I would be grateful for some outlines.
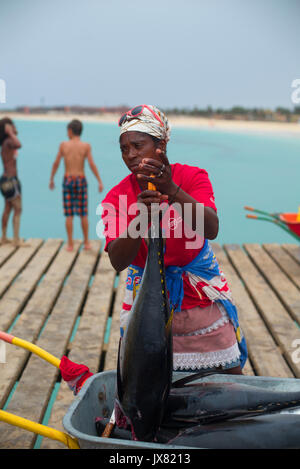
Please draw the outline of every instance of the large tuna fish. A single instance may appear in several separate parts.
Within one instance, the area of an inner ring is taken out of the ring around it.
[[[220,449],[300,449],[300,416],[293,414],[284,414],[277,413],[273,414],[244,418],[241,418],[228,421],[204,425],[199,425],[186,429],[174,438],[169,440],[168,444],[197,448]]]
[[[259,414],[266,414],[293,407],[300,406],[300,391],[278,391],[240,383],[222,382],[203,382],[179,387],[173,387],[170,392],[164,417],[164,424],[170,427],[179,426],[180,421],[183,426],[199,423],[205,423],[214,422],[231,419],[242,416],[249,416]]]
[[[169,305],[166,286],[163,253],[163,241],[160,230],[159,237],[149,237],[148,250],[148,255],[141,283],[133,304],[127,326],[119,347],[117,375],[117,393],[115,405],[116,426],[123,427],[130,425],[133,439],[147,441],[153,441],[162,419],[171,384],[173,363],[172,358],[172,316]]]

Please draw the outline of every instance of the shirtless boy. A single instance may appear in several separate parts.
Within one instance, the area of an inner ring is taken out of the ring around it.
[[[14,211],[13,220],[13,244],[17,247],[25,245],[23,241],[19,239],[20,220],[22,208],[21,189],[21,185],[17,175],[17,162],[16,160],[19,148],[21,148],[21,144],[17,136],[17,130],[12,120],[6,117],[0,120],[0,138],[1,154],[4,172],[0,179],[0,188],[5,200],[4,210],[2,217],[2,232],[1,245],[10,241],[7,238],[7,227],[11,211]]]
[[[90,144],[81,141],[80,137],[82,132],[82,123],[78,120],[73,120],[68,124],[67,129],[69,140],[60,144],[57,156],[52,167],[49,188],[54,190],[54,177],[60,163],[61,158],[64,158],[65,172],[63,183],[63,192],[64,214],[66,218],[66,228],[68,240],[67,250],[73,251],[73,217],[75,214],[80,216],[84,240],[84,249],[90,249],[88,233],[88,213],[87,209],[88,205],[87,196],[87,183],[84,171],[85,159],[87,158],[90,167],[98,182],[99,193],[103,191],[103,184],[92,156]]]

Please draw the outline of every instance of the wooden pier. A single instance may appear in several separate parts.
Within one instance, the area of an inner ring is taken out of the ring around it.
[[[101,250],[101,240],[93,241],[91,251],[84,250],[80,241],[76,242],[74,252],[67,252],[63,241],[58,239],[29,239],[30,247],[14,248],[10,245],[0,246],[0,330],[36,344],[59,358],[66,354],[72,361],[87,365],[92,372],[115,369],[119,334],[119,313],[123,299],[124,286],[126,273],[117,274],[111,267],[107,254]],[[243,373],[264,376],[300,378],[300,246],[291,244],[280,245],[276,244],[221,245],[212,243],[217,258],[230,284],[239,313],[241,325],[247,341],[250,356]],[[61,379],[59,370],[26,350],[6,344],[6,363],[0,363],[0,408],[17,415],[63,431],[62,419],[75,396]],[[7,424],[0,422],[0,449],[65,448],[62,444]]]

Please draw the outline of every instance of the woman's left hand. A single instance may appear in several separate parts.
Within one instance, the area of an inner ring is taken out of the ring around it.
[[[141,182],[144,181],[150,182],[155,185],[156,189],[162,193],[169,196],[173,193],[177,186],[172,179],[172,171],[167,157],[165,153],[160,149],[156,150],[157,159],[145,158],[142,161],[139,165],[139,169],[137,173],[137,177]]]

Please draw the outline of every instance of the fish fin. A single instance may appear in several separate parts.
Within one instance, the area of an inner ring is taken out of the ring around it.
[[[166,332],[168,333],[171,327],[171,325],[173,320],[174,310],[174,306],[171,310],[170,316],[165,326]]]
[[[226,370],[222,370],[216,369],[215,370],[207,371],[202,371],[194,373],[191,374],[185,377],[175,381],[172,383],[172,387],[176,388],[184,386],[184,385],[197,379],[216,374],[226,374]]]
[[[119,399],[122,399],[123,395],[122,381],[121,376],[120,363],[120,359],[121,341],[122,340],[120,337],[119,342],[118,354],[117,365],[117,394]]]

